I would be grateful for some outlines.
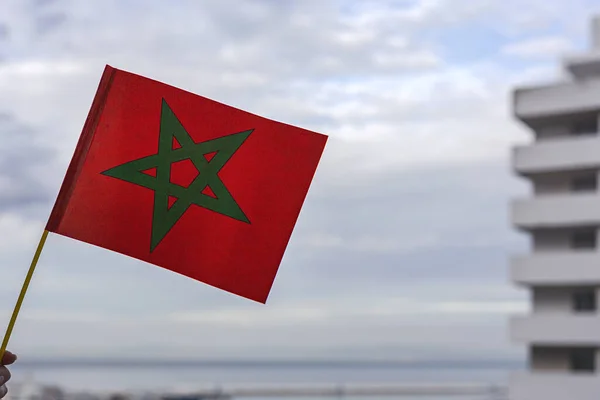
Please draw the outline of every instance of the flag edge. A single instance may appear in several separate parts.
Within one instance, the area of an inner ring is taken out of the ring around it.
[[[73,155],[64,177],[52,210],[46,225],[45,230],[56,233],[59,227],[67,207],[78,177],[82,166],[83,166],[93,138],[109,92],[113,82],[115,74],[118,70],[108,65],[106,65],[93,100]]]

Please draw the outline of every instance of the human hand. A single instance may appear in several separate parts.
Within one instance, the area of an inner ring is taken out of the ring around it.
[[[6,350],[1,360],[0,371],[0,399],[4,398],[8,392],[8,390],[6,386],[6,382],[10,379],[11,375],[6,365],[11,365],[16,361],[17,357],[16,355]]]

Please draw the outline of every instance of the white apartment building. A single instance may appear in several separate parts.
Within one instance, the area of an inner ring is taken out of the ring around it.
[[[509,322],[512,341],[526,345],[528,349],[528,371],[510,377],[510,400],[600,400],[600,314],[598,302],[600,295],[600,68],[600,17],[592,22],[592,37],[593,47],[589,52],[564,58],[563,65],[570,78],[555,84],[516,89],[514,93],[514,115],[530,129],[534,138],[530,144],[514,148],[512,163],[515,173],[531,182],[532,194],[527,198],[514,200],[511,207],[513,225],[531,237],[531,253],[511,259],[511,279],[519,285],[530,289],[532,310],[528,315],[515,317]]]

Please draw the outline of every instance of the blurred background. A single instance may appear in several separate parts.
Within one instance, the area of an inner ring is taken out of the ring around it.
[[[170,387],[233,382],[480,381],[502,384],[508,371],[524,368],[525,348],[510,344],[506,327],[509,314],[528,311],[528,293],[515,289],[508,280],[507,257],[527,250],[527,238],[512,231],[508,216],[508,199],[527,193],[527,184],[513,177],[509,163],[510,147],[530,140],[530,134],[512,118],[511,89],[520,84],[555,80],[560,74],[558,56],[587,48],[590,16],[600,10],[599,0],[376,0],[269,0],[145,1],[1,0],[0,7],[0,259],[1,271],[0,318],[7,323],[32,255],[68,165],[105,64],[144,75],[257,114],[330,135],[327,148],[266,307],[116,254],[51,234],[9,346],[21,358],[13,370],[14,381],[35,380],[75,390]],[[160,362],[223,362],[221,366],[172,367]],[[405,363],[402,368],[356,366],[366,361]],[[307,367],[297,363],[334,362],[347,367]],[[284,362],[297,367],[268,367],[260,362]]]

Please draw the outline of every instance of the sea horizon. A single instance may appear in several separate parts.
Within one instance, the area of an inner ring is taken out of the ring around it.
[[[207,367],[212,368],[216,367],[231,368],[241,367],[262,368],[284,367],[313,368],[455,368],[512,368],[524,366],[525,360],[518,358],[446,358],[382,359],[309,359],[287,358],[278,359],[272,358],[252,359],[238,358],[182,358],[150,357],[146,358],[136,357],[45,357],[31,358],[23,357],[12,368],[29,367],[43,368],[102,367],[136,368],[141,367]]]
[[[184,392],[191,393],[202,388],[294,386],[349,385],[477,385],[505,387],[510,373],[524,370],[525,363],[517,359],[438,359],[402,360],[276,359],[183,359],[92,357],[66,357],[50,359],[39,359],[25,358],[11,367],[13,384],[32,383],[56,387],[70,393],[155,393]]]

